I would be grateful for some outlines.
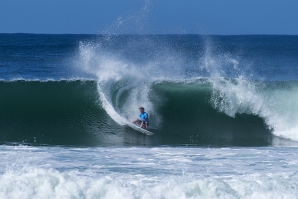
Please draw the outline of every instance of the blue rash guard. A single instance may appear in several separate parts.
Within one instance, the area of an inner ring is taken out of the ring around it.
[[[140,120],[147,123],[148,125],[149,123],[149,117],[147,113],[145,112],[141,113],[140,112],[139,118],[140,116]]]

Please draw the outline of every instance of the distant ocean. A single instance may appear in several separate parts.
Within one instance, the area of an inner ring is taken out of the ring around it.
[[[162,198],[298,198],[298,36],[251,35],[239,36],[173,35],[57,35],[35,34],[0,34],[0,158],[0,198]],[[140,106],[144,106],[150,117],[149,130],[155,134],[147,137],[123,125],[138,118]]]

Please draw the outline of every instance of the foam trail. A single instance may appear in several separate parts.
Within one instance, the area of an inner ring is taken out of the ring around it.
[[[93,74],[98,81],[98,90],[102,106],[114,121],[121,125],[128,123],[136,118],[138,114],[138,106],[144,106],[150,113],[154,112],[154,107],[149,97],[151,81],[151,77],[149,76],[145,78],[144,73],[139,71],[144,71],[148,70],[129,62],[126,62],[120,59],[114,54],[103,50],[99,44],[82,44],[80,47],[80,66],[88,75]],[[128,94],[124,102],[120,100],[124,94]]]
[[[98,87],[98,89],[100,96],[102,104],[103,107],[106,111],[111,117],[111,118],[119,124],[122,125],[129,123],[130,122],[126,119],[120,116],[115,110],[113,106],[109,103],[100,87]]]

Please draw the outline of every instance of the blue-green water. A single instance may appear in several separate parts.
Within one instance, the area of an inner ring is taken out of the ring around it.
[[[298,138],[298,36],[268,36],[264,35],[246,36],[157,35],[50,35],[28,34],[0,34],[0,154],[3,160],[1,164],[0,191],[0,198],[42,198],[256,198],[297,198],[295,157]],[[151,136],[146,136],[124,126],[138,117],[138,109],[142,105],[150,115],[150,131],[155,133]]]
[[[0,102],[1,131],[0,135],[1,143],[17,142],[30,144],[95,146],[108,145],[144,145],[148,146],[169,145],[232,146],[265,146],[272,145],[274,139],[281,137],[297,141],[297,101],[298,57],[298,47],[297,36],[211,36],[189,35],[47,35],[21,34],[0,34],[0,67],[1,77],[0,88],[2,95]],[[122,128],[123,122],[134,120],[138,115],[138,106],[144,106],[150,115],[151,123],[150,130],[156,133],[154,137],[146,138],[146,142],[139,142],[139,135],[133,135],[132,129]],[[128,133],[130,138],[123,143],[114,140],[114,136],[126,137]]]

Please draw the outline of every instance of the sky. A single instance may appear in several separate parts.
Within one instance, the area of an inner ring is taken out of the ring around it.
[[[0,0],[0,33],[75,34],[200,34],[223,35],[268,34],[275,35],[298,35],[298,0]]]

